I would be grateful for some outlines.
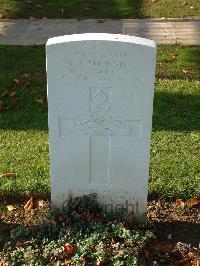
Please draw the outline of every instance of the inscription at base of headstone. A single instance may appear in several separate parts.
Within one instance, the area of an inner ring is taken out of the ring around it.
[[[115,211],[120,208],[126,208],[128,212],[143,213],[146,209],[151,134],[156,52],[156,47],[154,41],[131,36],[108,34],[79,34],[75,35],[68,35],[49,39],[46,46],[47,58],[49,139],[50,143],[50,166],[52,202],[59,208],[67,199],[69,194],[75,197],[96,193],[99,202],[106,211]]]

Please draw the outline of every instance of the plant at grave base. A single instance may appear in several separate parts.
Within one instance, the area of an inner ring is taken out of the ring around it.
[[[34,230],[28,231],[20,226],[11,232],[11,241],[6,243],[3,253],[0,254],[8,265],[22,265],[26,266],[47,265],[64,265],[64,261],[68,261],[73,265],[136,265],[135,263],[139,261],[139,254],[149,239],[152,239],[153,235],[150,231],[145,231],[145,228],[134,230],[126,226],[126,221],[116,219],[114,216],[107,218],[103,212],[98,214],[95,208],[88,206],[88,202],[84,205],[86,198],[79,200],[80,206],[75,199],[72,202],[71,206],[62,212],[54,208],[50,212],[49,218]],[[94,218],[90,221],[83,219],[74,219],[74,213],[80,217],[86,214],[86,209],[88,214]],[[101,214],[102,219],[93,219]],[[95,213],[91,213],[93,209]]]
[[[32,232],[31,228],[25,228],[21,226],[20,226],[16,227],[17,228],[11,230],[10,235],[11,239],[15,241],[25,237],[27,238],[27,237],[31,236]]]
[[[79,219],[81,217],[79,216],[85,214],[92,215],[98,215],[102,213],[102,210],[97,201],[97,197],[96,193],[92,193],[94,194],[84,195],[82,197],[78,197],[72,198],[70,194],[69,197],[68,201],[64,202],[63,207],[62,205],[62,210],[65,215],[67,215],[71,214],[75,219]]]
[[[146,213],[141,213],[143,214],[139,214],[137,217],[137,220],[140,227],[147,227],[149,225],[149,221],[148,221]]]
[[[113,214],[118,218],[123,218],[127,216],[128,214],[128,210],[125,208],[119,208],[121,209],[117,209],[117,211]]]
[[[13,252],[11,256],[13,265],[19,266],[23,265],[24,266],[26,265],[31,266],[41,266],[46,265],[45,262],[45,261],[42,257],[38,256],[38,251],[37,249],[33,249],[30,245],[28,248],[25,248],[17,249]]]

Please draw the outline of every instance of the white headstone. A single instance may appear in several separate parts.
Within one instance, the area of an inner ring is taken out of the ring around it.
[[[47,58],[48,90],[49,131],[50,143],[50,166],[52,202],[60,208],[69,195],[78,196],[96,193],[99,201],[107,211],[114,211],[123,207],[131,211],[142,213],[146,210],[148,187],[148,178],[153,105],[156,47],[154,42],[150,40],[131,36],[108,34],[79,34],[58,37],[49,39],[46,46]]]

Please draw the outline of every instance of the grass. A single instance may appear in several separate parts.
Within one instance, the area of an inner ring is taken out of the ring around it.
[[[32,17],[41,18],[45,17],[52,18],[141,18],[184,17],[199,17],[200,13],[200,5],[199,0],[158,0],[154,1],[150,0],[83,0],[69,0],[65,1],[59,0],[56,1],[52,0],[47,1],[35,0],[0,0],[0,18],[27,18]]]
[[[156,77],[156,84],[154,106],[150,175],[149,192],[150,197],[176,198],[181,197],[186,199],[192,197],[198,197],[200,193],[200,162],[199,157],[200,141],[200,79],[199,64],[200,46],[182,46],[178,45],[170,46],[160,45],[158,49]],[[46,97],[45,52],[43,47],[1,46],[0,51],[0,100],[4,108],[11,107],[7,110],[3,108],[0,113],[0,173],[12,172],[16,175],[8,178],[0,177],[0,197],[28,197],[32,195],[39,197],[49,197],[50,193],[49,170],[48,135]],[[9,94],[14,92],[15,96],[10,98]]]
[[[199,86],[196,81],[180,80],[158,80],[156,83],[156,90],[154,106],[153,128],[151,158],[150,185],[149,189],[151,193],[159,194],[159,197],[165,197],[169,198],[178,197],[186,198],[193,197],[198,197],[200,192],[199,176],[200,172],[199,150],[200,130],[199,107],[200,101]]]

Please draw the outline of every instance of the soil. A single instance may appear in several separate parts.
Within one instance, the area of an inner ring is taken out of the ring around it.
[[[168,241],[168,240],[177,242],[181,242],[191,244],[198,244],[200,241],[200,205],[192,207],[188,207],[182,208],[178,207],[175,202],[170,202],[162,201],[164,202],[156,201],[150,201],[148,204],[148,211],[147,215],[149,220],[155,225],[156,230],[158,239],[162,241]]]
[[[154,242],[149,243],[141,255],[143,258],[143,265],[196,265],[200,266],[200,203],[192,206],[177,204],[177,202],[156,201],[151,200],[148,203],[147,217],[157,238]],[[16,203],[12,201],[8,201],[0,202],[0,252],[11,229],[12,229],[19,225],[27,227],[34,227],[37,231],[37,226],[43,221],[47,219],[50,203],[48,200],[34,200],[34,205],[30,210],[25,210],[24,208],[26,201]],[[162,258],[162,261],[166,252],[169,256],[161,263],[157,262]],[[14,209],[9,211],[7,208],[8,204],[14,207]]]

